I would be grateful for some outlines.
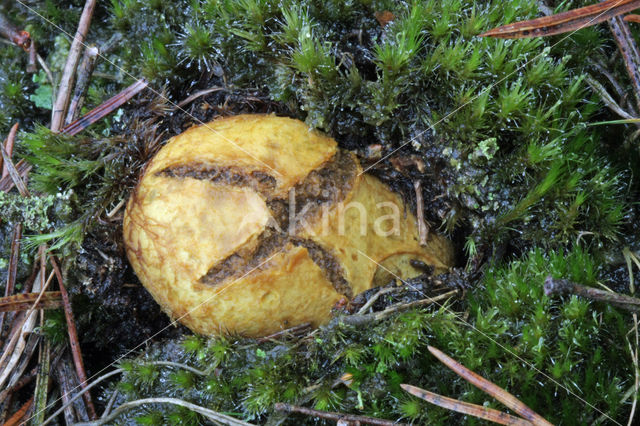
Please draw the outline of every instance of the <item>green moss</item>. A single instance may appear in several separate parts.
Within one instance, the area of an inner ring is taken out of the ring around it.
[[[599,108],[587,92],[583,81],[585,51],[597,60],[605,57],[601,46],[608,41],[600,34],[586,46],[567,48],[572,38],[556,43],[556,39],[499,40],[476,37],[479,33],[494,26],[537,15],[537,4],[522,0],[477,4],[471,1],[441,2],[422,0],[410,4],[390,2],[321,2],[298,0],[279,4],[262,0],[220,1],[144,2],[140,0],[114,0],[101,11],[106,18],[97,32],[105,41],[116,31],[139,35],[136,43],[119,43],[109,57],[131,75],[145,75],[155,87],[165,86],[172,101],[184,99],[188,87],[221,85],[229,89],[253,87],[288,106],[290,114],[334,135],[342,145],[360,149],[379,142],[385,155],[403,146],[396,156],[415,149],[428,167],[423,179],[438,181],[431,196],[442,200],[432,217],[451,233],[464,229],[469,249],[482,256],[507,245],[523,251],[536,246],[565,247],[580,238],[599,250],[614,250],[629,210],[628,181],[621,158],[606,159],[599,129],[584,126]],[[114,193],[122,189],[117,179],[102,179],[105,165],[93,154],[79,160],[72,151],[53,147],[41,148],[59,167],[31,157],[44,171],[39,187],[52,194],[61,184],[78,188],[78,198],[93,199],[93,189]],[[56,23],[79,8],[37,2],[43,13]],[[47,59],[58,69],[65,51],[64,39],[51,34],[42,37],[53,45]],[[89,96],[96,104],[109,94],[110,83],[95,81]],[[7,80],[4,92],[7,105],[22,98],[12,89],[22,85],[18,77]],[[94,134],[110,135],[114,122],[106,121],[94,126]],[[121,77],[122,71],[102,60],[99,71]],[[387,9],[395,18],[383,27],[374,16]],[[121,155],[107,140],[93,144],[114,155]],[[583,30],[570,37],[594,37],[590,30]],[[491,155],[483,155],[487,141],[492,141]],[[38,129],[34,138],[45,140]],[[5,114],[16,114],[8,107]],[[22,59],[19,51],[11,54]]]
[[[480,285],[470,295],[465,310],[470,315],[465,322],[461,311],[446,308],[417,310],[398,314],[384,321],[361,327],[351,327],[334,322],[303,342],[258,344],[248,339],[231,342],[186,336],[179,351],[173,343],[158,346],[144,355],[146,360],[170,358],[200,368],[216,365],[205,378],[187,372],[161,368],[152,383],[140,386],[139,372],[132,371],[123,379],[136,387],[130,399],[173,394],[176,388],[186,400],[224,412],[241,412],[244,418],[263,422],[271,415],[275,402],[289,402],[326,410],[335,410],[391,419],[404,418],[420,423],[449,423],[456,418],[454,414],[424,404],[403,393],[398,386],[402,383],[410,383],[432,391],[474,403],[502,409],[498,403],[454,374],[432,357],[426,349],[427,343],[436,346],[468,367],[508,390],[554,423],[581,424],[593,422],[602,412],[618,420],[631,408],[622,404],[622,396],[632,384],[629,353],[614,343],[624,341],[630,322],[629,315],[608,306],[595,304],[575,296],[552,300],[543,294],[543,284],[547,275],[566,278],[588,285],[594,285],[599,277],[599,263],[584,251],[579,249],[571,252],[552,252],[547,255],[538,249],[529,253],[521,260],[489,267]],[[301,418],[291,418],[287,424],[308,424]],[[221,360],[219,344],[224,348]]]
[[[547,273],[592,285],[601,273],[597,259],[613,259],[623,239],[633,246],[637,166],[631,164],[638,153],[619,142],[633,130],[586,125],[607,115],[584,84],[587,60],[607,63],[612,40],[602,28],[583,29],[565,39],[495,40],[475,37],[493,26],[537,16],[537,3],[523,0],[481,2],[421,0],[409,3],[387,1],[205,1],[115,0],[96,9],[91,36],[103,42],[119,31],[126,37],[108,56],[128,73],[143,76],[175,102],[203,88],[221,86],[232,94],[250,89],[281,106],[281,110],[333,135],[342,146],[363,153],[369,145],[381,144],[384,155],[416,154],[425,165],[425,173],[411,175],[429,186],[428,220],[453,235],[463,234],[470,259],[526,255],[507,264],[488,265],[466,300],[455,306],[455,314],[444,309],[410,311],[360,329],[333,323],[305,341],[260,344],[249,340],[188,337],[179,345],[155,346],[127,365],[120,401],[147,396],[174,395],[245,419],[268,420],[275,402],[291,402],[313,407],[423,423],[452,423],[462,419],[411,398],[398,388],[404,382],[482,405],[488,398],[436,362],[425,349],[430,343],[509,390],[556,423],[592,422],[598,415],[552,381],[549,377],[616,419],[628,412],[620,397],[632,383],[625,338],[630,319],[614,309],[573,298],[550,300],[541,291]],[[26,220],[40,235],[31,239],[33,245],[46,241],[73,257],[76,246],[104,213],[126,197],[138,174],[161,141],[181,130],[187,115],[165,114],[162,105],[149,103],[145,111],[140,105],[94,125],[80,137],[67,138],[47,132],[46,83],[25,73],[26,55],[19,48],[0,49],[0,129],[4,135],[12,123],[22,119],[17,154],[34,164],[29,183],[35,197],[20,201],[11,193],[1,202],[13,221]],[[58,76],[69,44],[65,37],[17,5],[3,5],[1,10],[33,34],[54,73]],[[83,2],[41,0],[30,3],[46,17],[72,34]],[[124,71],[102,60],[97,71],[111,78],[94,77],[87,101],[95,106],[125,85]],[[141,423],[198,422],[184,411],[157,405],[126,414]],[[207,377],[147,362],[156,359],[177,360],[207,371]],[[387,9],[396,17],[383,27],[374,15]],[[622,63],[611,65],[616,76],[625,74]],[[581,2],[562,2],[560,8],[576,7]],[[467,314],[473,329],[460,321]],[[379,163],[385,175],[390,162]],[[59,206],[57,194],[68,196]]]

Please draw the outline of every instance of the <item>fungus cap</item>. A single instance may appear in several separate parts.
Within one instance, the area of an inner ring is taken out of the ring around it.
[[[296,120],[270,115],[238,115],[192,128],[169,140],[148,165],[127,206],[124,219],[124,238],[128,257],[141,282],[169,315],[200,334],[235,334],[261,336],[307,322],[315,326],[329,321],[332,308],[337,302],[380,284],[392,274],[406,277],[419,274],[409,263],[409,259],[418,259],[441,271],[452,264],[452,250],[447,240],[431,232],[426,248],[418,243],[416,219],[404,207],[400,198],[374,177],[364,174],[355,156],[338,148],[334,140]]]

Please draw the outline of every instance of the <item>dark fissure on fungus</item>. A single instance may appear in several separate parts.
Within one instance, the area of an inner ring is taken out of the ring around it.
[[[296,232],[307,223],[313,223],[323,212],[323,207],[343,201],[353,186],[357,176],[358,167],[354,155],[346,151],[338,150],[335,155],[320,168],[309,173],[303,181],[294,186],[287,198],[273,198],[272,194],[276,187],[276,178],[261,171],[248,172],[240,167],[228,166],[223,167],[201,163],[193,163],[167,168],[157,173],[161,175],[178,178],[193,178],[231,186],[250,187],[264,197],[275,222],[260,235],[255,243],[241,248],[212,267],[200,280],[203,284],[215,286],[230,278],[238,278],[257,268],[289,243],[306,248],[312,261],[319,267],[337,292],[350,298],[354,295],[344,276],[344,271],[336,258],[328,249],[309,239],[295,237]],[[290,211],[290,205],[295,206],[295,211]]]
[[[225,184],[231,186],[249,187],[265,197],[272,193],[276,186],[276,179],[272,176],[264,172],[258,170],[249,172],[240,167],[228,166],[219,166],[201,163],[189,163],[189,164],[166,168],[156,174],[171,177],[188,177],[200,180],[208,180],[212,182]]]

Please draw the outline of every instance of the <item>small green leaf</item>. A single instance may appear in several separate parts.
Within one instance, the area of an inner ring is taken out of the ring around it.
[[[52,108],[52,87],[48,85],[41,85],[37,87],[34,93],[30,95],[29,99],[39,108],[51,110]]]

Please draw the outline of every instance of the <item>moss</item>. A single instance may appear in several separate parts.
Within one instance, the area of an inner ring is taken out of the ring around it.
[[[406,382],[482,405],[488,398],[442,367],[425,350],[430,343],[509,390],[554,421],[570,424],[594,421],[598,414],[517,358],[514,353],[615,419],[628,412],[620,397],[632,384],[625,338],[630,319],[614,309],[575,298],[551,300],[542,295],[541,284],[548,273],[592,285],[606,272],[602,261],[612,262],[623,243],[637,250],[638,151],[631,138],[634,127],[588,127],[589,122],[611,118],[583,83],[588,61],[601,62],[625,82],[622,61],[611,64],[607,57],[614,45],[605,27],[587,28],[562,38],[511,41],[476,38],[477,34],[492,27],[537,15],[537,3],[523,0],[478,2],[419,0],[414,2],[289,0],[280,3],[261,0],[221,1],[113,0],[96,8],[90,38],[99,44],[122,32],[124,39],[107,56],[111,63],[101,60],[89,91],[88,109],[127,85],[131,75],[145,77],[175,103],[202,89],[218,86],[225,92],[208,95],[186,107],[189,112],[169,111],[167,103],[139,99],[75,139],[52,135],[44,128],[50,113],[42,101],[48,83],[25,73],[27,56],[16,47],[0,48],[0,131],[5,135],[13,122],[22,120],[16,155],[34,164],[29,185],[35,197],[22,201],[10,193],[3,205],[12,211],[11,222],[2,224],[4,265],[12,221],[28,219],[40,236],[32,238],[33,245],[45,241],[82,264],[88,251],[77,248],[87,238],[103,252],[94,234],[107,234],[114,253],[119,240],[97,219],[126,197],[139,172],[161,142],[195,121],[234,111],[275,111],[296,117],[335,136],[341,146],[362,153],[375,144],[394,159],[416,154],[426,171],[404,171],[386,158],[371,169],[397,189],[412,188],[411,179],[422,179],[427,201],[427,219],[456,237],[463,236],[470,265],[510,258],[512,262],[487,264],[466,299],[455,306],[455,314],[445,310],[415,310],[360,329],[335,323],[303,341],[261,344],[231,337],[225,340],[186,337],[181,347],[174,341],[155,346],[131,362],[121,386],[121,401],[142,396],[174,395],[243,418],[261,421],[273,416],[273,402],[287,401],[314,407],[424,423],[459,423],[463,419],[402,394],[398,384]],[[69,40],[18,4],[6,4],[0,10],[34,35],[41,53],[58,76]],[[40,0],[29,3],[48,19],[72,34],[84,2]],[[142,423],[198,422],[182,411],[156,405],[127,414]],[[205,378],[146,362],[155,359],[171,359],[209,370]],[[120,321],[98,322],[100,309],[86,303],[77,311],[80,324],[94,321],[92,331]],[[95,271],[86,288],[107,286],[111,281]],[[383,25],[375,17],[378,11],[391,11],[395,19]],[[618,288],[627,289],[623,274],[611,274]],[[119,257],[118,284],[123,283],[123,260]],[[563,9],[579,6],[582,2],[560,2]],[[475,328],[469,329],[459,320],[462,314]],[[296,417],[291,424],[315,421]]]
[[[96,31],[105,40],[115,31],[139,35],[137,43],[120,43],[109,56],[131,75],[144,74],[155,86],[166,85],[169,98],[175,102],[201,87],[220,85],[228,89],[254,87],[288,107],[289,113],[333,135],[344,147],[362,149],[371,144],[382,144],[382,154],[404,155],[414,149],[428,167],[422,178],[439,183],[428,191],[438,200],[429,219],[442,224],[450,232],[465,230],[470,254],[491,255],[507,247],[521,252],[536,246],[565,247],[579,237],[601,251],[613,249],[629,211],[625,165],[605,157],[599,130],[583,126],[600,108],[586,91],[583,81],[585,51],[602,59],[607,38],[599,33],[586,47],[567,49],[568,40],[527,39],[514,41],[476,38],[483,29],[536,15],[537,4],[522,0],[487,3],[418,1],[410,4],[378,1],[326,3],[304,0],[276,3],[258,0],[236,2],[184,1],[177,3],[113,0],[101,13],[108,24]],[[73,173],[89,177],[101,174],[86,168],[92,164],[77,161],[48,175],[55,183],[58,174]],[[54,22],[60,21],[64,10],[44,1],[40,6]],[[105,82],[93,86],[95,102],[107,94]],[[386,9],[395,17],[383,26],[375,16]],[[94,134],[107,134],[114,123],[108,121],[96,126]],[[99,71],[122,76],[121,71],[103,61]],[[70,153],[52,151],[51,156],[65,163]],[[48,57],[51,61],[65,49],[57,46]],[[493,142],[491,155],[483,155],[488,140]],[[587,29],[570,37],[592,37]]]
[[[632,384],[629,352],[620,350],[617,342],[623,342],[630,323],[629,315],[608,306],[594,304],[574,296],[554,301],[543,294],[543,283],[547,274],[594,286],[602,269],[595,259],[581,249],[566,253],[534,250],[518,261],[489,267],[480,285],[470,294],[465,307],[418,310],[397,314],[387,320],[362,327],[349,327],[336,322],[300,341],[259,344],[251,340],[223,340],[186,336],[177,347],[174,341],[159,344],[135,361],[124,379],[130,390],[126,399],[176,394],[192,402],[262,423],[272,415],[274,402],[289,402],[326,410],[335,410],[391,419],[406,418],[422,424],[446,424],[457,418],[454,414],[426,405],[403,394],[398,384],[410,383],[429,390],[477,404],[503,409],[498,403],[439,364],[426,349],[427,344],[436,346],[468,367],[511,392],[554,423],[581,424],[593,422],[602,412],[615,419],[621,419],[630,408],[622,403],[622,396]],[[148,374],[149,361],[158,359],[182,362],[208,372],[204,378],[185,371],[156,367]],[[286,424],[315,424],[312,419],[290,418]],[[130,412],[127,418],[135,418],[140,412]],[[468,320],[463,320],[463,311],[469,314]]]

